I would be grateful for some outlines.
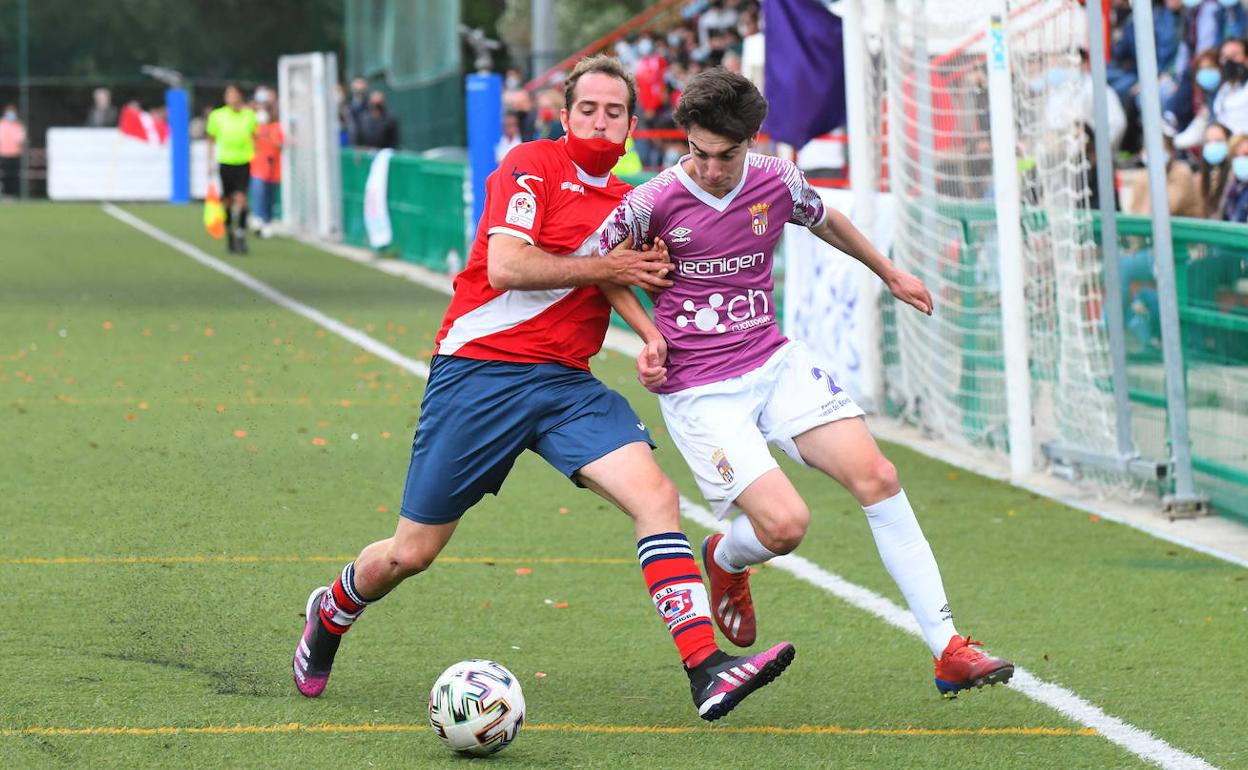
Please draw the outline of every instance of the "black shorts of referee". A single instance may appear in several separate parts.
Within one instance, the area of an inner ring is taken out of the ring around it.
[[[248,194],[250,179],[250,163],[236,165],[220,163],[218,167],[222,185],[222,199],[228,198],[235,193]]]

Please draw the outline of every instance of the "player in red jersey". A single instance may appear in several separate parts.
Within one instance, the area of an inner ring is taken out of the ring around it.
[[[633,519],[641,568],[654,604],[680,651],[700,717],[714,721],[783,671],[795,654],[786,642],[754,655],[729,657],[716,647],[706,593],[690,544],[679,528],[678,491],[653,460],[650,434],[624,399],[590,375],[588,359],[601,349],[611,309],[597,286],[606,283],[660,289],[671,285],[664,277],[671,266],[665,254],[619,248],[601,256],[596,232],[629,188],[610,174],[635,123],[636,87],[627,71],[614,58],[594,57],[579,62],[565,82],[564,139],[523,144],[511,150],[488,180],[485,211],[465,270],[456,278],[454,295],[438,335],[395,535],[366,546],[331,585],[313,590],[305,609],[306,624],[292,661],[297,688],[304,696],[317,697],[325,687],[342,636],[365,608],[407,578],[427,569],[451,537],[461,516],[487,493],[496,494],[518,454],[529,448],[573,480],[615,504]]]

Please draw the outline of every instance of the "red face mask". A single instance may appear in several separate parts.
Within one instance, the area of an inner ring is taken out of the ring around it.
[[[625,153],[625,142],[613,142],[605,138],[582,139],[569,132],[564,136],[568,154],[575,164],[589,174],[596,177],[606,176]]]

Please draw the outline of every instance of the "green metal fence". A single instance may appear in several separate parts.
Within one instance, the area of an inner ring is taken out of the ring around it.
[[[461,162],[426,159],[411,153],[395,152],[390,163],[388,182],[388,205],[394,240],[386,253],[440,272],[447,272],[448,264],[458,259],[460,266],[467,260],[470,216],[466,199],[467,167]],[[363,214],[364,189],[375,152],[345,149],[342,153],[343,215],[343,236],[346,243],[367,247],[368,243]]]
[[[1199,491],[1207,495],[1218,513],[1248,522],[1248,225],[1183,218],[1173,218],[1172,227],[1194,474]],[[1127,305],[1128,378],[1132,427],[1138,450],[1146,459],[1170,456],[1163,363],[1161,359],[1156,284],[1152,276],[1151,219],[1145,216],[1119,215],[1117,219],[1123,290]],[[969,330],[963,342],[964,365],[962,390],[972,399],[981,391],[973,381],[978,371],[992,372],[1002,369],[997,305],[985,308],[975,298],[963,296],[961,307],[969,313],[985,310],[976,324],[963,319],[962,327]],[[958,224],[961,242],[974,246],[995,229],[995,211],[988,205],[949,204],[940,208],[939,215]],[[899,361],[892,303],[884,303],[884,362],[886,367]],[[1047,225],[1040,210],[1023,212],[1028,232],[1043,232]],[[1100,218],[1092,216],[1090,223],[1099,242]],[[967,420],[974,420],[974,404],[967,404]],[[957,285],[974,285],[971,281],[950,280]],[[968,433],[978,426],[966,425]]]
[[[1175,217],[1172,228],[1194,471],[1198,489],[1209,496],[1216,511],[1248,522],[1248,225]],[[1156,286],[1151,277],[1151,218],[1123,215],[1118,220],[1124,279],[1131,301],[1127,323],[1137,344],[1157,336]],[[1164,372],[1153,343],[1144,343],[1131,350],[1128,373],[1133,424],[1141,453],[1167,456]]]

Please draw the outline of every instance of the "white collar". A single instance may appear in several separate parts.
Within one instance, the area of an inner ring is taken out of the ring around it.
[[[684,155],[676,165],[676,176],[689,192],[704,203],[719,212],[725,211],[745,185],[747,179],[750,164],[748,154],[740,181],[734,188],[721,198],[716,197],[699,186],[686,171],[683,166],[684,161],[691,155]]]

